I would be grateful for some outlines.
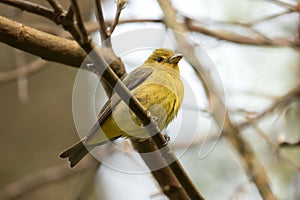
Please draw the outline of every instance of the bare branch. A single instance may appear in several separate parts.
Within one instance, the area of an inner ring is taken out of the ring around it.
[[[25,57],[24,52],[22,52],[16,49],[14,49],[15,54],[15,58],[18,71],[19,69],[22,73],[23,71],[22,75],[17,78],[18,94],[19,100],[23,103],[28,102],[29,97],[28,92],[28,80],[26,74],[24,73],[26,65],[26,61]]]
[[[15,81],[19,77],[23,76],[27,76],[37,72],[44,68],[44,67],[47,62],[43,60],[39,59],[37,59],[24,66],[24,68],[20,69],[20,68],[3,72],[2,70],[0,73],[0,82],[4,82]]]
[[[108,35],[111,35],[113,32],[119,21],[119,19],[121,12],[124,8],[127,1],[125,0],[118,0],[117,3],[117,9],[114,19],[110,28],[108,32]]]
[[[278,158],[284,160],[286,162],[295,169],[298,170],[300,170],[300,165],[294,160],[289,156],[285,154],[280,151],[282,149],[278,148],[278,145],[271,141],[267,134],[262,130],[254,123],[252,123],[252,126],[266,142],[270,149],[273,150]]]
[[[280,143],[279,146],[282,147],[300,147],[300,140],[297,142],[289,142],[285,141]]]
[[[97,162],[96,164],[94,160],[90,160],[90,161],[71,170],[70,169],[65,167],[65,165],[60,165],[53,167],[48,168],[29,175],[15,182],[8,185],[0,190],[0,196],[4,199],[15,199],[33,190],[43,186],[50,183],[75,175],[84,171],[86,171],[95,167],[98,167]]]
[[[185,18],[185,22],[187,27],[190,31],[193,31],[205,34],[214,37],[218,39],[236,43],[252,45],[268,45],[283,46],[287,46],[295,48],[299,48],[299,44],[297,43],[295,39],[286,39],[282,38],[276,39],[272,39],[268,38],[254,29],[247,25],[239,24],[234,24],[215,22],[208,23],[203,21],[195,21],[189,18]],[[232,31],[232,29],[225,28],[226,26],[230,27],[234,26],[237,28],[242,28],[252,34],[244,34]],[[217,26],[222,25],[223,26]]]
[[[72,5],[70,5],[68,9],[67,13],[65,17],[65,20],[69,21],[73,21],[74,13],[73,8],[72,10]]]
[[[274,4],[276,4],[281,7],[285,8],[291,11],[295,11],[296,9],[296,7],[287,3],[284,2],[280,0],[264,0],[270,2]]]
[[[28,1],[16,0],[0,0],[0,3],[5,3],[5,4],[13,6],[19,8],[28,12],[36,14],[47,18],[51,20],[53,20],[54,16],[54,12],[50,9],[46,7]]]
[[[297,35],[297,43],[300,44],[300,1],[297,6],[298,18],[298,29],[297,32],[298,30]]]
[[[257,23],[262,22],[276,18],[281,16],[295,12],[296,11],[287,10],[279,13],[277,13],[273,14],[259,19],[251,21],[251,22],[244,23],[240,23],[240,24],[250,26],[252,26]]]
[[[118,22],[119,26],[120,24],[133,23],[145,23],[143,22],[149,23],[147,22],[152,23],[163,23],[163,20],[159,19],[126,19],[122,20],[119,20]],[[87,30],[89,33],[97,31],[99,28],[99,23],[95,22],[88,22],[90,23],[86,23],[86,26]],[[105,22],[108,26],[112,26],[113,22],[114,24],[113,20],[109,20]]]
[[[54,36],[29,27],[0,16],[0,41],[8,45],[35,55],[49,61],[52,61],[79,68],[83,62],[87,54],[83,50],[75,41]],[[116,56],[108,49],[101,48],[99,50],[105,59],[109,63],[113,62],[113,66],[117,74],[121,76],[125,73],[123,64],[120,59],[116,59]]]
[[[251,123],[255,122],[263,118],[274,111],[274,110],[279,108],[280,107],[286,105],[290,103],[294,100],[299,99],[300,95],[300,85],[297,85],[296,87],[283,96],[279,98],[268,108],[256,116],[248,119],[248,120],[242,123],[237,125],[240,129],[243,129],[250,125],[251,125]]]
[[[83,48],[88,45],[89,42],[90,44],[90,40],[91,40],[84,26],[83,22],[79,8],[77,1],[78,0],[71,0],[72,6],[76,19],[78,28],[81,34],[81,40],[77,42],[81,42],[80,43]]]
[[[54,0],[47,0],[50,5],[51,5],[55,12],[60,13],[64,12],[64,10],[60,3],[58,2],[60,1]]]
[[[101,0],[95,0],[96,8],[96,14],[98,21],[98,26],[100,34],[101,40],[101,41],[105,41],[109,36],[107,30],[107,26],[104,19],[102,7],[101,2]]]
[[[73,66],[79,67],[83,61],[87,54],[74,41],[57,37],[37,30],[23,25],[19,23],[10,20],[4,17],[0,16],[0,42],[7,44],[14,47],[28,52],[34,54],[47,60],[62,63]]]

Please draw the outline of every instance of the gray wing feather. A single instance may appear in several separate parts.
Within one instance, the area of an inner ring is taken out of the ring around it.
[[[107,101],[101,110],[97,121],[89,132],[87,136],[87,139],[93,136],[99,129],[101,125],[104,121],[112,112],[112,111],[121,100],[117,93],[113,93],[111,98]],[[137,68],[137,69],[131,72],[128,76],[124,78],[123,82],[127,88],[131,91],[141,84],[152,74],[153,70],[154,69],[148,68]]]

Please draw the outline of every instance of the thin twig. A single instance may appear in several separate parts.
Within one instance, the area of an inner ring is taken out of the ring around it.
[[[247,180],[246,182],[244,182],[237,186],[232,193],[228,199],[230,200],[237,199],[242,199],[238,197],[240,196],[239,195],[243,192],[244,192],[246,187],[249,183]]]
[[[89,199],[94,188],[95,179],[97,178],[97,173],[99,170],[100,165],[101,163],[97,160],[94,158],[96,163],[95,167],[94,167],[87,171],[83,174],[80,175],[78,182],[75,187],[70,198],[68,199],[73,200],[80,200]]]
[[[259,19],[251,21],[252,22],[240,23],[241,24],[249,26],[252,26],[258,23],[268,21],[266,20],[270,20],[281,16],[295,12],[296,11],[289,10],[285,10],[285,11],[278,13],[273,14]]]
[[[67,13],[65,17],[65,20],[70,21],[72,21],[74,16],[74,12],[72,8],[72,5],[70,5],[68,9]]]
[[[100,32],[101,41],[105,41],[109,36],[107,30],[107,26],[104,19],[102,7],[101,2],[101,0],[95,0],[96,8],[96,16],[97,16],[99,32]]]
[[[273,38],[271,39],[260,33],[251,27],[247,25],[238,24],[233,24],[225,23],[223,22],[221,27],[217,26],[214,22],[213,24],[202,21],[196,21],[186,17],[185,19],[185,23],[188,29],[191,31],[199,32],[216,38],[222,40],[228,41],[236,43],[252,45],[263,45],[265,46],[269,45],[282,46],[288,46],[290,47],[299,48],[299,43],[298,45],[295,39],[290,39],[278,38],[280,39]],[[248,31],[248,32],[252,32],[254,34],[249,35],[238,33],[240,32],[235,32],[230,29],[226,28],[226,26],[235,26],[241,28],[241,27]]]
[[[185,18],[185,22],[188,30],[205,34],[221,40],[242,44],[248,45],[265,46],[280,46],[285,47],[285,46],[294,48],[298,49],[300,45],[296,39],[288,38],[269,38],[264,35],[251,27],[251,23],[235,23],[235,24],[216,21],[212,21],[209,25],[205,20],[201,20],[196,21],[189,18]],[[161,19],[122,19],[124,20],[119,20],[118,24],[135,23],[141,23],[145,22],[154,23],[161,23],[164,21]],[[226,26],[235,26],[238,28],[244,28],[248,31],[253,33],[252,35],[242,34],[226,28]],[[99,27],[97,23],[87,23],[87,28],[88,32],[92,32],[96,31]],[[106,24],[110,25],[114,21],[107,21]],[[220,27],[217,25],[223,25]]]
[[[297,142],[288,142],[286,141],[279,143],[279,147],[300,147],[300,140]]]
[[[5,3],[5,4],[13,6],[22,9],[20,10],[25,10],[28,12],[30,12],[47,18],[51,20],[53,20],[54,16],[54,12],[50,9],[41,5],[27,1],[19,0],[0,0],[1,3]]]
[[[0,71],[0,82],[6,82],[15,81],[19,77],[23,76],[27,76],[37,72],[44,68],[46,63],[47,63],[46,61],[39,59],[37,59],[24,66],[24,68],[20,69],[19,68],[11,70],[5,71]]]
[[[22,76],[21,74],[17,79],[18,93],[19,100],[23,103],[28,102],[29,98],[28,91],[28,80],[26,74],[24,73],[26,69],[26,61],[24,53],[16,49],[15,50],[15,57],[17,68],[17,70],[21,71]]]
[[[202,145],[205,145],[209,143],[215,142],[221,138],[222,138],[222,135],[215,134],[209,133],[210,136],[198,138],[194,140],[191,142],[189,141],[185,142],[183,141],[179,142],[175,142],[172,146],[175,150],[184,149],[188,147],[189,149],[194,147],[198,147]]]
[[[84,164],[77,167],[72,170],[66,168],[65,164],[52,167],[45,169],[39,171],[29,175],[15,182],[8,185],[1,189],[0,193],[1,199],[6,200],[11,199],[15,199],[31,191],[50,183],[69,177],[95,167],[97,163],[93,162],[88,162]]]
[[[87,32],[83,23],[83,22],[79,8],[77,1],[78,0],[71,0],[72,7],[74,12],[77,23],[78,29],[80,30],[81,36],[81,40],[79,41],[83,47],[88,45],[89,41],[90,43],[90,38]]]
[[[300,2],[298,2],[297,6],[298,20],[297,38],[296,42],[299,44],[300,44]]]
[[[118,21],[118,25],[122,24],[133,23],[145,23],[143,22],[150,23],[163,23],[163,20],[159,19],[123,19]],[[88,32],[89,33],[97,31],[99,28],[99,23],[97,22],[89,22],[87,23],[86,24],[86,28]],[[105,22],[108,26],[112,26],[113,22],[113,20],[108,20]]]
[[[280,0],[264,0],[270,2],[274,4],[276,4],[281,7],[283,7],[289,10],[294,11],[296,10],[295,6],[291,5]]]
[[[286,105],[290,103],[294,100],[295,100],[299,99],[300,95],[300,85],[297,85],[297,86],[286,94],[279,98],[268,108],[256,116],[248,119],[248,120],[244,122],[237,125],[240,129],[243,129],[255,122],[263,118],[271,113],[275,110],[279,108],[284,105]]]
[[[117,3],[117,10],[113,21],[109,30],[108,31],[108,35],[111,36],[113,32],[119,21],[120,16],[121,12],[124,8],[126,3],[126,0],[118,0]]]
[[[64,10],[62,6],[59,2],[60,1],[54,0],[47,0],[50,5],[51,5],[55,12],[60,13],[64,12]]]
[[[274,151],[276,156],[280,159],[281,159],[285,161],[291,166],[298,171],[299,169],[300,171],[300,165],[294,160],[290,157],[282,152],[280,148],[277,147],[279,146],[270,140],[270,139],[265,132],[258,127],[255,123],[252,123],[252,126],[266,142],[270,149]]]

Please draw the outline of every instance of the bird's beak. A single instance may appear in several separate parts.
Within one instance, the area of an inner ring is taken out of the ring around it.
[[[169,63],[174,64],[176,64],[182,59],[183,55],[181,54],[175,54],[169,59]]]

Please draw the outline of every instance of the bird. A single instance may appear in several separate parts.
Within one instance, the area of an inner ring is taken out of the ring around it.
[[[180,109],[184,95],[184,87],[180,75],[178,62],[184,57],[169,49],[164,48],[160,48],[153,51],[153,52],[140,67],[138,67],[126,76],[123,80],[124,84],[137,99],[155,118],[158,126],[160,130],[165,129],[168,125],[177,115]],[[116,139],[121,137],[137,139],[142,141],[152,136],[143,127],[143,125],[141,121],[120,98],[115,92],[104,105],[99,114],[96,122],[87,135],[78,142],[60,154],[60,158],[68,158],[71,169],[91,150],[95,147]]]

